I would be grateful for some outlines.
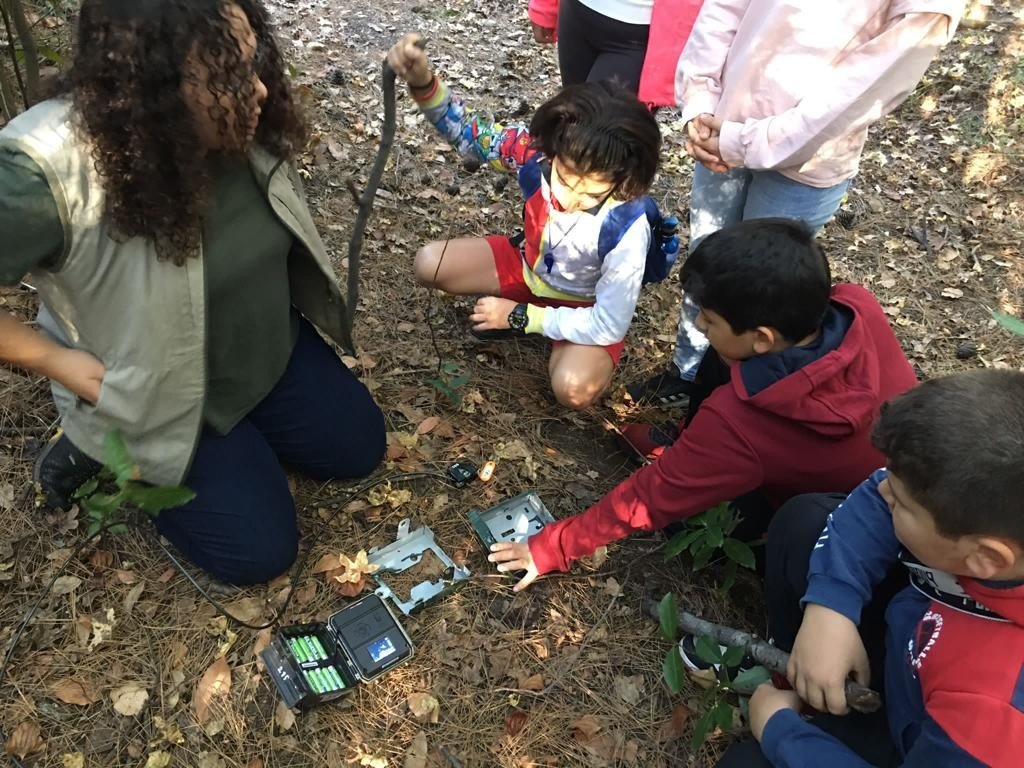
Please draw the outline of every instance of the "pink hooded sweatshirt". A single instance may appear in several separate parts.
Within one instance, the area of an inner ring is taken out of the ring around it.
[[[965,7],[965,0],[705,0],[677,67],[676,94],[684,122],[706,112],[723,120],[719,150],[723,160],[732,167],[775,170],[796,181],[819,188],[832,186],[856,175],[868,128],[898,106],[912,91],[937,53],[952,37]]]
[[[654,0],[652,11],[648,47],[641,76],[638,96],[641,101],[653,107],[671,106],[676,104],[674,81],[677,63],[687,41],[701,7],[703,0]],[[528,15],[536,25],[549,29],[557,29],[559,0],[529,0]]]

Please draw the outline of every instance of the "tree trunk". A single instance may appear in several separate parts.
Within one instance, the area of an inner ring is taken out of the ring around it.
[[[30,25],[26,16],[21,0],[0,0],[4,3],[10,15],[23,51],[23,60],[26,82],[26,109],[38,100],[40,88],[39,59],[38,51]]]
[[[9,122],[18,111],[18,105],[16,91],[4,66],[0,62],[0,115],[2,115],[5,121]]]

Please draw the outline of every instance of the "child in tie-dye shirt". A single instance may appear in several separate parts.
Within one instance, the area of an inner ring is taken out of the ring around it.
[[[508,329],[543,335],[555,341],[549,364],[552,389],[559,402],[574,409],[591,405],[609,385],[643,284],[652,234],[649,216],[656,207],[645,195],[655,175],[660,147],[660,133],[654,118],[634,96],[609,83],[587,83],[567,88],[539,108],[529,126],[492,124],[471,112],[433,74],[415,35],[407,35],[388,53],[391,66],[406,82],[425,116],[460,151],[503,170],[516,171],[525,198],[523,235],[513,238],[502,235],[428,243],[416,255],[415,272],[418,282],[456,294],[482,294],[471,316],[475,333]]]

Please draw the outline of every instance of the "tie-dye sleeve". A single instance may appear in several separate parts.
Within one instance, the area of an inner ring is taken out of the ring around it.
[[[502,125],[490,121],[465,107],[461,99],[450,91],[444,82],[435,78],[430,88],[422,94],[413,94],[416,102],[428,121],[432,123],[443,137],[461,153],[500,170],[513,171],[517,170],[536,154],[527,127],[521,124]]]

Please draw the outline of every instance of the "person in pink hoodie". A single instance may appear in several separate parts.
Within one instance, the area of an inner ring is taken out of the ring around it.
[[[688,132],[687,150],[695,160],[690,209],[690,252],[710,233],[742,220],[780,216],[802,220],[816,232],[835,214],[857,172],[869,127],[898,106],[912,91],[935,56],[952,37],[965,6],[964,0],[866,0],[831,2],[816,0],[705,0],[676,70],[676,94]],[[685,299],[670,371],[628,388],[633,399],[669,404],[685,402],[708,341],[695,325],[696,307]],[[652,449],[647,429],[633,424],[626,437],[645,454]]]
[[[675,67],[704,0],[530,0],[528,9],[535,40],[543,45],[557,42],[562,85],[616,78],[651,108],[675,105],[674,82]]]

